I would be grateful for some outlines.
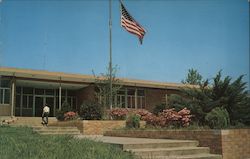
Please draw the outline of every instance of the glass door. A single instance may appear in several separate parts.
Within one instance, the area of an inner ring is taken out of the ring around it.
[[[35,116],[37,117],[41,117],[42,116],[42,112],[44,103],[44,101],[43,97],[37,96],[35,98]]]
[[[49,116],[54,116],[54,97],[45,97],[45,101],[47,105],[48,105],[50,109],[50,113]]]

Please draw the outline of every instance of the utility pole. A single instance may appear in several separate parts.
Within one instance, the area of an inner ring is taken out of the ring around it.
[[[112,95],[112,0],[109,0],[109,41],[110,47],[109,54],[110,60],[109,58],[109,63],[110,79],[110,94],[109,99],[110,109],[112,109],[113,98]]]

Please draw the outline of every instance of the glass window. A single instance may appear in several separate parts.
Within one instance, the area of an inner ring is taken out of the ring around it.
[[[137,90],[137,95],[140,96],[145,96],[144,90]]]
[[[9,104],[10,102],[10,89],[6,88],[0,88],[0,104]]]
[[[4,104],[9,104],[10,102],[10,89],[5,89],[4,102]]]
[[[33,96],[28,96],[28,108],[32,108],[33,106]]]
[[[68,96],[74,96],[75,95],[73,91],[69,90],[68,91]]]
[[[35,94],[38,95],[44,95],[44,89],[35,89]]]
[[[46,95],[54,95],[54,90],[52,89],[46,89],[45,92]]]
[[[120,92],[119,90],[117,94],[121,95],[125,95],[125,90],[120,90]]]
[[[4,100],[4,89],[0,89],[0,104],[5,104],[2,102],[4,102],[3,98]]]
[[[17,94],[21,94],[21,87],[16,87],[16,92]]]
[[[131,89],[128,89],[127,94],[130,95],[135,95],[135,90]]]
[[[27,108],[27,102],[28,104],[27,99],[27,95],[23,95],[23,99],[22,97],[23,103],[23,108]]]
[[[23,89],[23,94],[33,94],[33,88],[25,87]]]
[[[10,80],[5,79],[1,79],[1,76],[0,78],[0,87],[9,88],[10,88]]]
[[[19,108],[20,108],[21,104],[21,97],[22,96],[18,95],[16,97],[16,107]]]

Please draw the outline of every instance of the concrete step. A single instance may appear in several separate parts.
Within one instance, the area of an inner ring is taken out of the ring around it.
[[[17,119],[12,125],[28,126],[41,126],[42,118],[40,117],[16,117]],[[58,122],[56,121],[58,120],[54,117],[49,117],[49,124],[52,123]]]
[[[141,157],[137,157],[140,159],[222,159],[222,156],[221,155],[211,154],[194,154],[196,155],[191,155],[175,156],[155,156]]]
[[[33,126],[33,131],[43,135],[60,135],[64,134],[73,135],[80,135],[80,131],[76,128],[78,127],[66,127],[50,126]]]
[[[70,132],[72,133],[64,132],[43,132],[38,134],[45,135],[80,135],[80,132]]]
[[[78,130],[77,127],[69,126],[65,127],[53,126],[46,126],[48,127],[44,126],[33,126],[31,127],[35,130],[65,130],[63,131],[68,130]]]
[[[198,141],[190,140],[178,140],[180,141],[176,140],[171,140],[163,142],[158,142],[144,143],[128,144],[123,144],[123,149],[136,149],[149,148],[153,149],[154,148],[163,148],[180,147],[194,147],[198,146]]]
[[[203,154],[209,154],[209,148],[205,147],[176,147],[172,148],[158,148],[156,149],[152,148],[134,149],[128,149],[125,151],[129,151],[133,153],[138,156],[144,157],[159,156],[173,156],[186,155]]]
[[[222,159],[221,155],[219,155],[209,154],[209,148],[207,147],[197,147],[198,145],[198,141],[192,140],[183,140],[163,139],[159,139],[139,138],[123,137],[101,136],[88,136],[80,135],[76,137],[80,139],[82,138],[86,138],[91,139],[93,140],[116,145],[122,148],[126,151],[129,151],[135,154],[138,159]]]
[[[64,132],[62,133],[66,132],[64,133],[70,133],[79,132],[79,130],[63,130],[57,129],[59,130],[53,129],[51,130],[32,130],[35,132],[41,133],[46,132],[51,133],[55,133],[59,132],[57,133]]]

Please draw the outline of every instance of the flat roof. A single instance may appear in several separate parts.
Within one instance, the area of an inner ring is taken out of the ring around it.
[[[13,76],[17,78],[31,80],[47,80],[57,82],[61,81],[62,82],[69,82],[83,84],[90,84],[95,82],[95,77],[92,75],[74,74],[70,73],[58,72],[54,72],[42,70],[22,69],[21,68],[1,67],[0,68],[0,75],[5,76]],[[120,81],[122,85],[128,86],[141,87],[151,88],[172,89],[179,89],[185,87],[194,87],[194,85],[183,84],[179,83],[174,83],[162,82],[143,80],[134,79],[122,78],[118,78]]]

